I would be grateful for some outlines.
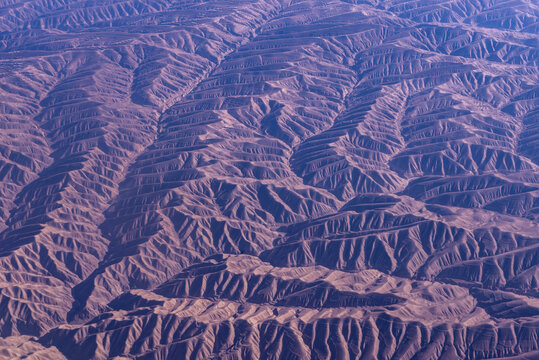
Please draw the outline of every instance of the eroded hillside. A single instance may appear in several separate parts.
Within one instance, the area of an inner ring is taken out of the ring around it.
[[[118,1],[12,0],[0,2],[0,358],[59,359],[178,359],[182,358],[219,359],[474,359],[539,356],[539,6],[532,1],[446,0],[377,1],[313,0]]]

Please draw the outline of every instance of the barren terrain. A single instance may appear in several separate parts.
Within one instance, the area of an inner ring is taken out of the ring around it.
[[[530,359],[539,357],[539,4],[532,0],[119,0],[0,0],[0,359],[30,359]]]

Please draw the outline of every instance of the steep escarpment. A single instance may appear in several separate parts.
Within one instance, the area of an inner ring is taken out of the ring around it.
[[[60,343],[60,350],[69,357],[105,358],[128,356],[138,358],[173,357],[218,358],[234,357],[247,358],[341,358],[349,355],[374,358],[451,357],[476,358],[506,356],[537,350],[533,340],[537,335],[535,299],[520,296],[516,300],[509,295],[501,296],[478,290],[473,295],[465,288],[454,285],[410,280],[389,276],[375,270],[347,273],[317,267],[274,268],[254,257],[242,255],[209,258],[198,265],[190,267],[152,292],[137,290],[122,295],[109,304],[108,311],[81,326],[66,325],[53,330],[40,340],[45,345]],[[519,303],[519,309],[509,314],[502,309],[510,306],[510,302]],[[520,322],[513,320],[517,315]]]
[[[220,1],[72,1],[10,0],[0,4],[0,337],[0,358],[114,358],[167,359],[184,358],[426,358],[496,358],[538,355],[539,277],[539,135],[538,6],[530,1],[425,0],[397,1],[294,0]]]

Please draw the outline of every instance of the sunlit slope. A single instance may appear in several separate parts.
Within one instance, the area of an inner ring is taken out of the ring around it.
[[[11,1],[0,4],[0,336],[0,356],[64,357],[175,359],[183,354],[197,358],[399,358],[498,358],[539,352],[539,73],[538,6],[529,1],[314,1],[269,0],[251,1]],[[26,335],[35,337],[22,348]]]

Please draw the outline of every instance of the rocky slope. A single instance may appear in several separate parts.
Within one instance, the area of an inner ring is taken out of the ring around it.
[[[117,1],[11,0],[0,2],[0,331],[0,358],[57,359],[176,359],[180,358],[221,359],[357,359],[535,358],[539,353],[539,6],[532,1],[444,0],[376,1],[315,0]]]

